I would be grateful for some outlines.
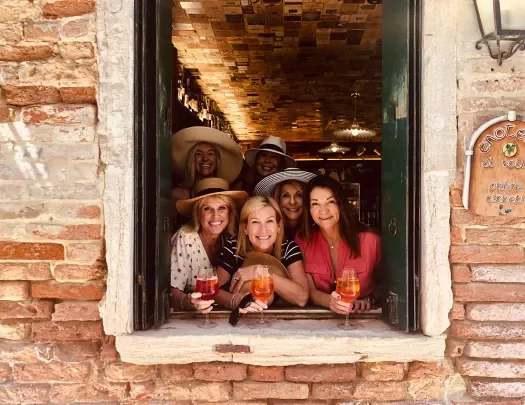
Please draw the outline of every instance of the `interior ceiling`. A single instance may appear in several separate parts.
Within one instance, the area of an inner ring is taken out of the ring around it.
[[[187,1],[174,0],[172,42],[178,50],[179,61],[195,76],[204,93],[216,101],[240,141],[259,140],[261,136],[277,135],[289,142],[330,140],[334,138],[332,125],[326,127],[334,118],[347,120],[337,126],[350,126],[354,114],[352,91],[357,90],[360,94],[357,104],[357,118],[360,125],[373,129],[380,135],[381,123],[381,7],[378,0],[217,0]]]

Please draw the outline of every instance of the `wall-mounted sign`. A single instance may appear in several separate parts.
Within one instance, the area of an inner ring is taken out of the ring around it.
[[[503,215],[517,217],[525,217],[525,121],[517,119],[515,112],[511,112],[506,116],[498,117],[484,124],[473,134],[466,153],[467,159],[465,169],[465,178],[463,194],[463,200],[464,206],[477,215],[490,216],[498,216]]]

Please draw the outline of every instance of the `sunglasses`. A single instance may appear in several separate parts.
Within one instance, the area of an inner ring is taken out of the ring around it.
[[[248,307],[254,300],[252,294],[250,293],[243,297],[239,304],[239,305],[236,309],[232,311],[229,318],[229,322],[232,326],[236,326],[242,315],[243,314],[239,312],[239,309],[243,309]]]

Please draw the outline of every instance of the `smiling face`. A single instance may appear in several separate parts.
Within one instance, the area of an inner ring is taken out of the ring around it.
[[[199,212],[200,232],[206,233],[210,235],[219,235],[227,228],[229,221],[229,208],[227,204],[219,199],[212,196],[211,197],[207,197],[201,200],[199,206]]]
[[[246,232],[249,240],[254,250],[257,251],[267,253],[271,253],[278,234],[280,231],[280,225],[278,222],[276,211],[270,206],[266,206],[249,214],[245,227],[244,232]]]
[[[283,183],[280,189],[280,193],[278,197],[279,204],[282,212],[285,218],[291,225],[295,225],[301,216],[303,212],[303,192],[302,188],[296,183]]]
[[[322,229],[329,230],[338,226],[340,215],[340,210],[333,192],[330,188],[314,187],[310,193],[310,213],[315,223]]]
[[[277,173],[281,169],[283,158],[279,155],[275,153],[264,151],[259,151],[256,157],[255,163],[255,167],[257,171],[260,176],[265,177],[271,174]]]
[[[217,166],[218,157],[216,148],[212,145],[208,143],[201,143],[196,146],[194,157],[195,171],[202,178],[214,176]]]

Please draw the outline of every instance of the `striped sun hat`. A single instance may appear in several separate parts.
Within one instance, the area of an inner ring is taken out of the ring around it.
[[[316,174],[309,172],[300,170],[296,168],[288,168],[283,171],[268,176],[259,181],[255,187],[253,193],[254,195],[273,196],[274,190],[278,184],[284,181],[293,180],[305,183],[308,183],[312,178],[316,177]]]

